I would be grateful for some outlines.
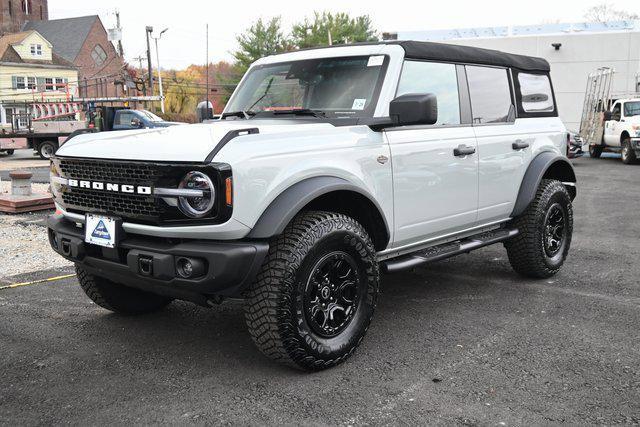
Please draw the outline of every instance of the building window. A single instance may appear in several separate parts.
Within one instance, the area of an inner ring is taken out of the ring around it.
[[[55,90],[54,83],[54,79],[52,78],[45,78],[45,91],[51,91]]]
[[[59,91],[64,91],[66,90],[66,86],[65,81],[63,78],[55,78],[55,82],[56,84],[55,89]]]
[[[98,44],[94,48],[91,53],[91,56],[97,66],[101,65],[105,62],[107,58],[107,54],[103,48]]]
[[[27,89],[31,90],[35,90],[37,88],[36,79],[35,77],[28,77],[27,80]]]
[[[15,89],[19,90],[23,90],[26,89],[25,79],[26,78],[22,76],[19,76],[15,77],[15,79],[16,84],[15,85]]]
[[[42,45],[40,44],[31,44],[30,48],[32,57],[33,56],[42,56]]]

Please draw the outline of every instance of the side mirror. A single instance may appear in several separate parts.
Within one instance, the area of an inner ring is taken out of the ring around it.
[[[140,128],[144,127],[144,124],[137,118],[133,118],[131,121],[131,126],[135,128]]]
[[[608,121],[612,120],[613,115],[612,114],[610,111],[605,111],[604,114],[604,120],[606,121]]]
[[[406,94],[398,97],[390,102],[389,111],[390,117],[394,120],[394,124],[398,126],[409,125],[432,125],[436,123],[438,119],[437,97],[433,94]]]

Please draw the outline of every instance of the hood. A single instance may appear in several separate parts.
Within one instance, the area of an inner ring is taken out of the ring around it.
[[[158,122],[151,122],[151,127],[156,128],[162,127],[166,127],[184,124],[188,124],[187,123],[181,122],[173,122],[165,121],[162,121]]]
[[[334,128],[331,124],[324,122],[313,123],[282,119],[270,120],[239,120],[219,121],[203,124],[180,125],[161,128],[83,134],[72,138],[59,149],[56,154],[65,157],[74,157],[171,162],[203,162],[228,132],[233,130],[258,128],[260,134],[283,134],[283,137],[301,132],[312,132],[316,129]],[[239,136],[239,138],[257,137],[257,135]]]

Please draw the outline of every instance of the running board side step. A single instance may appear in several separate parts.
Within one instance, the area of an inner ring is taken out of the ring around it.
[[[397,258],[384,261],[381,264],[382,271],[389,274],[398,272],[416,267],[423,264],[440,260],[464,253],[468,253],[474,250],[490,245],[507,240],[519,234],[519,230],[515,229],[499,229],[456,241],[439,245],[418,251],[412,254],[402,256]]]

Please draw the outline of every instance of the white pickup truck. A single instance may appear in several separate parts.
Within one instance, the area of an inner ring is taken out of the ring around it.
[[[621,99],[614,102],[610,111],[605,112],[604,118],[605,122],[604,127],[604,132],[601,145],[592,145],[590,148],[590,156],[599,158],[603,151],[612,151],[621,153],[622,161],[626,164],[631,164],[636,163],[640,157],[640,98],[633,99]]]

